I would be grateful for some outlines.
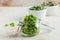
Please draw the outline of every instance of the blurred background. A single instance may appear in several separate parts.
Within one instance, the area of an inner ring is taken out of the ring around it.
[[[0,0],[0,6],[4,6],[2,7],[7,6],[29,6],[38,5],[44,2],[49,1],[54,1],[59,4],[60,4],[60,0]]]

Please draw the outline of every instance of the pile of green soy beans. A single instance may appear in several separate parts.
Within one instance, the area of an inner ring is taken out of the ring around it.
[[[45,5],[44,4],[40,4],[42,5],[33,6],[30,8],[28,9],[31,10],[37,10],[35,11],[44,10],[45,9]]]
[[[38,18],[32,15],[29,15],[25,17],[24,20],[24,24],[22,26],[21,30],[24,34],[31,35],[36,35],[37,32],[38,34],[38,29],[35,24],[36,24],[37,19]]]
[[[49,6],[53,6],[58,5],[54,2],[49,2],[45,5]]]

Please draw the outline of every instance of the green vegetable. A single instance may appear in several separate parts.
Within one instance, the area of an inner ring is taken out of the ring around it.
[[[49,2],[48,1],[47,6],[53,6],[58,5],[54,2]]]
[[[21,26],[21,24],[20,23],[16,24],[13,22],[9,24],[5,24],[5,26],[11,26],[12,27],[17,26]]]
[[[13,23],[14,22],[10,23],[10,26],[14,27],[16,25]]]
[[[5,26],[8,26],[8,24],[5,24]]]
[[[31,35],[36,35],[34,34],[38,33],[38,28],[34,26],[24,26],[23,28],[22,26],[22,31],[24,34]]]
[[[42,4],[40,5],[31,7],[31,8],[28,9],[30,10],[37,10],[37,11],[45,9],[45,8],[44,4]]]
[[[36,17],[32,15],[29,15],[24,18],[24,22],[28,22],[31,21],[29,22],[33,21],[32,22],[37,20],[37,17]]]
[[[24,20],[24,24],[22,25],[21,32],[25,33],[23,34],[32,35],[36,35],[34,34],[38,33],[38,29],[35,24],[37,20],[37,17],[36,17],[32,15],[29,15],[25,17]]]

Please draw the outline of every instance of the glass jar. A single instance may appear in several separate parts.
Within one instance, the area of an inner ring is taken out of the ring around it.
[[[24,22],[20,21],[21,27],[20,26],[19,30],[22,36],[33,36],[37,35],[40,31],[39,32],[40,28],[40,20],[36,20],[38,21],[30,21]]]

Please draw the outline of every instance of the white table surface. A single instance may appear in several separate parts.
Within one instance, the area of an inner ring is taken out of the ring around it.
[[[12,22],[18,23],[19,18],[26,15],[27,13],[28,15],[28,10],[27,9],[29,8],[25,7],[20,7],[16,8],[18,7],[14,7],[8,8],[9,7],[3,8],[0,7],[0,40],[60,40],[60,16],[59,15],[57,16],[47,16],[46,18],[46,22],[50,25],[54,27],[55,27],[55,31],[54,29],[51,33],[41,36],[42,35],[38,35],[34,37],[7,37],[11,35],[17,34],[16,33],[17,27],[5,27],[4,24]],[[60,13],[59,11],[58,14]],[[49,39],[44,39],[47,38]],[[15,36],[16,36],[17,35],[15,35]]]

